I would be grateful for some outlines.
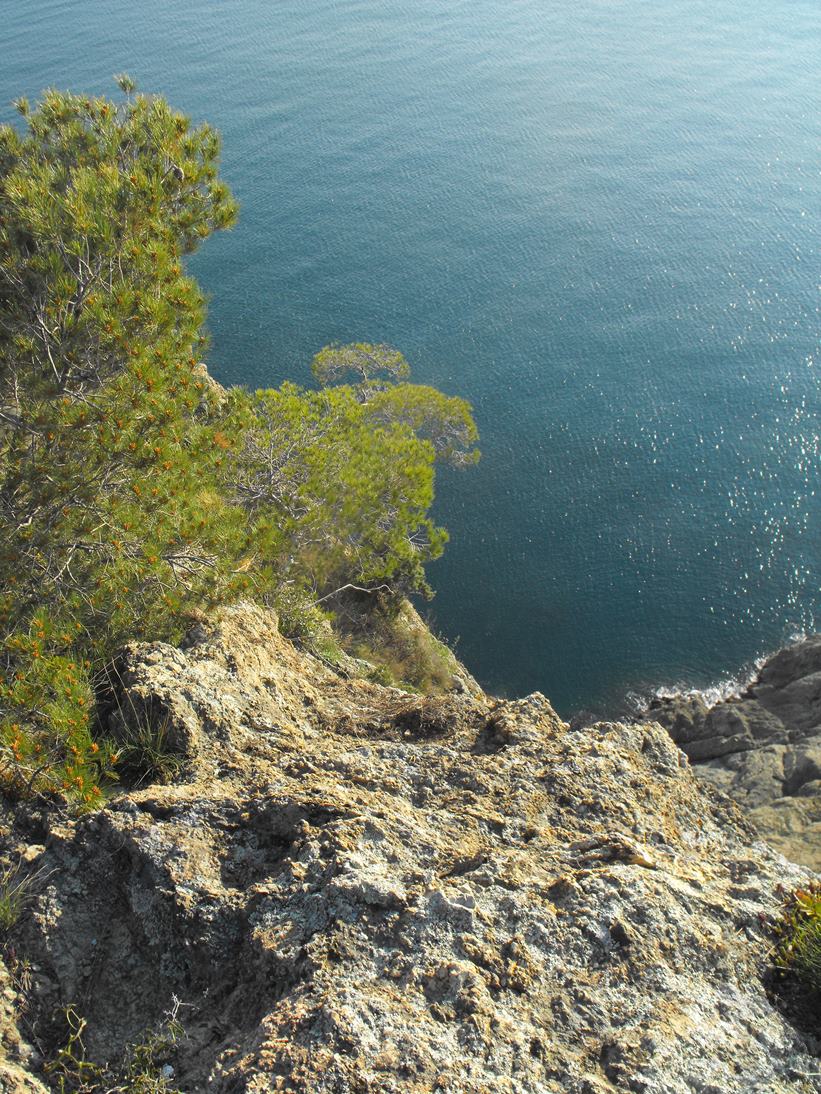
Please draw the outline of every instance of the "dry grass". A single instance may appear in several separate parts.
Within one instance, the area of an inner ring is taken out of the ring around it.
[[[364,598],[347,597],[344,603],[335,605],[334,628],[346,652],[373,665],[370,677],[376,682],[426,694],[440,694],[450,691],[458,664],[452,651],[430,631],[407,601],[380,596]]]

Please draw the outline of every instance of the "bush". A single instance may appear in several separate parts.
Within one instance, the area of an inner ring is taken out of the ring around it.
[[[453,653],[446,644],[437,639],[419,617],[408,601],[403,598],[389,595],[361,596],[351,594],[337,601],[337,628],[344,648],[352,655],[374,665],[369,677],[373,682],[428,694],[436,694],[451,691],[454,675],[459,666]]]
[[[8,672],[5,684],[0,684],[0,697],[5,714],[0,720],[0,775],[4,792],[15,801],[44,793],[61,793],[82,809],[96,808],[102,800],[101,784],[112,777],[116,754],[110,742],[94,740],[91,730],[94,697],[89,677],[91,662],[78,660],[80,652],[70,656],[71,636],[55,636],[48,621],[42,613],[33,620],[28,634],[14,633],[7,637],[5,645],[12,671]]]
[[[270,600],[277,614],[280,633],[302,648],[327,661],[335,662],[341,651],[331,625],[330,617],[318,607],[310,596],[300,586],[286,585],[277,590]]]

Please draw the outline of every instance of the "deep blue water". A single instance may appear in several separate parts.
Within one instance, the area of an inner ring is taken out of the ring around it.
[[[821,620],[819,245],[821,237],[821,8],[815,0],[284,0],[0,0],[0,103],[53,86],[111,92],[111,74],[122,70],[224,133],[224,174],[242,203],[240,227],[208,242],[191,264],[211,297],[212,370],[221,380],[272,386],[287,377],[307,382],[309,357],[328,340],[386,340],[404,349],[418,377],[473,401],[483,436],[483,461],[477,470],[443,477],[437,509],[453,535],[446,557],[432,568],[434,621],[485,685],[510,694],[541,688],[564,713],[658,683],[707,684]]]

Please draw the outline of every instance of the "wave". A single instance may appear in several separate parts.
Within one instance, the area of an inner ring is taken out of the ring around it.
[[[634,716],[643,716],[654,703],[680,699],[700,699],[709,707],[740,697],[756,682],[764,665],[783,650],[794,647],[807,639],[810,633],[802,629],[794,629],[789,632],[782,646],[768,652],[743,666],[737,673],[718,680],[704,687],[696,687],[682,683],[658,686],[647,692],[629,692],[625,697],[625,704]]]

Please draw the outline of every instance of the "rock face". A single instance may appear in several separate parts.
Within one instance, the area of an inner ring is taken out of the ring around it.
[[[699,696],[671,696],[652,702],[646,717],[663,725],[696,766],[699,777],[737,800],[750,814],[762,834],[787,857],[821,871],[821,636],[815,636],[778,652],[763,665],[756,680],[740,695],[709,707]]]
[[[280,638],[270,617],[255,608],[236,608],[181,650],[158,644],[128,649],[121,669],[125,690],[113,726],[134,718],[160,719],[187,764],[177,783],[125,793],[100,812],[73,822],[18,821],[8,840],[28,838],[27,860],[44,878],[13,946],[31,960],[19,1028],[44,1054],[55,1040],[49,1016],[70,1001],[88,1020],[86,1044],[91,1057],[112,1059],[178,1000],[187,1035],[178,1046],[173,1084],[184,1091],[326,1094],[534,1094],[810,1092],[820,1090],[815,1044],[792,1028],[765,991],[770,943],[763,920],[778,908],[777,885],[805,885],[809,871],[786,862],[758,840],[735,804],[702,791],[680,751],[660,726],[607,724],[571,733],[540,694],[501,704],[463,691],[435,701],[341,676]],[[6,1068],[35,1092],[41,1054],[14,1040],[9,1026]]]

